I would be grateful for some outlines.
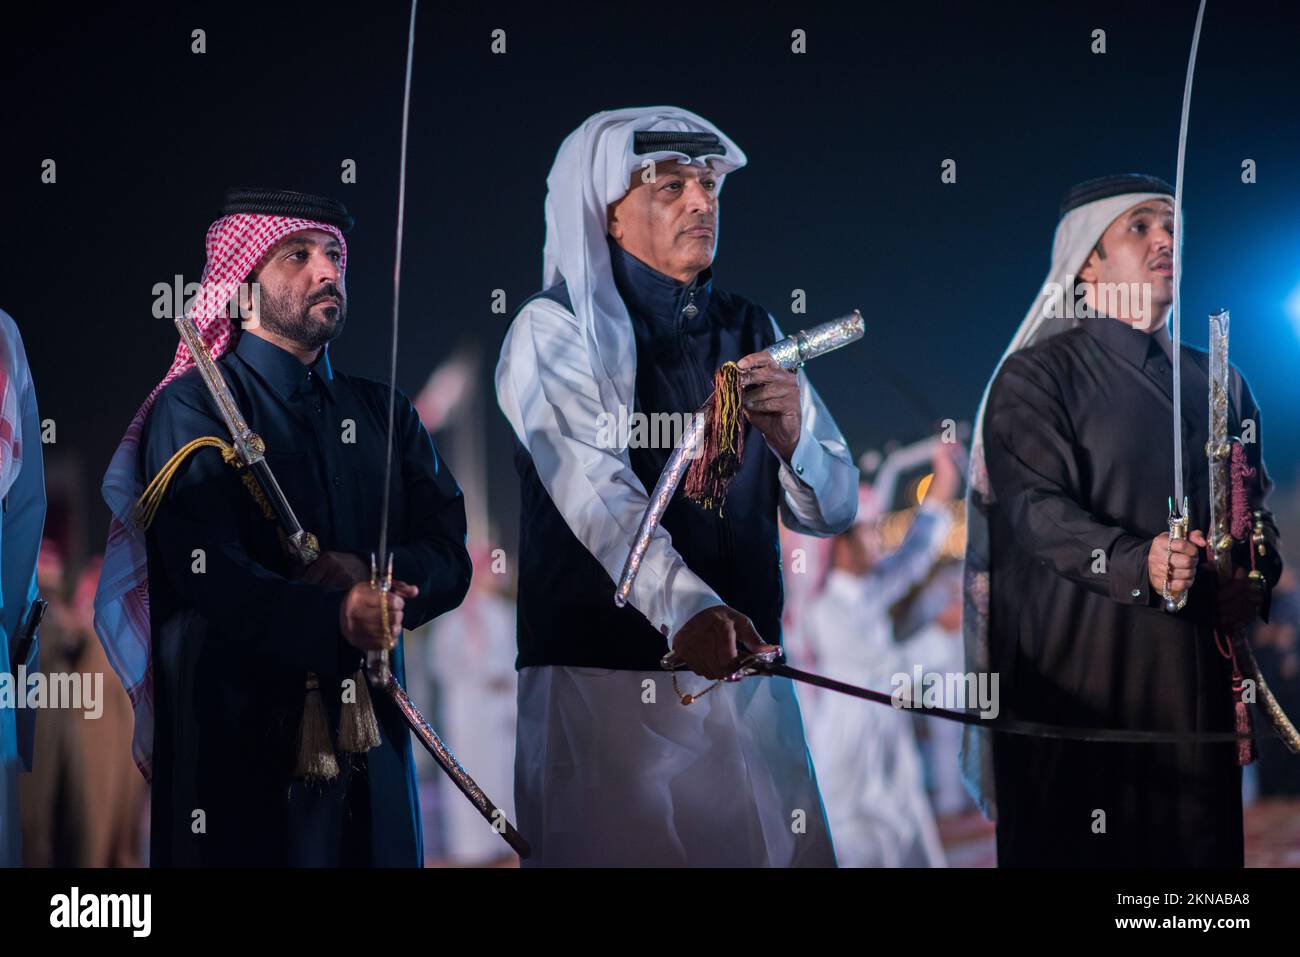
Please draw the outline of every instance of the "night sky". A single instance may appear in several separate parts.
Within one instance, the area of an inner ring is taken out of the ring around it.
[[[458,344],[476,345],[483,355],[491,511],[498,541],[515,541],[518,506],[508,427],[494,405],[490,372],[509,317],[491,312],[492,289],[505,289],[511,310],[540,285],[545,178],[561,139],[593,111],[668,102],[708,116],[748,153],[749,166],[726,180],[715,282],[765,305],[788,330],[861,308],[868,321],[866,342],[818,362],[811,375],[855,452],[918,438],[939,418],[972,419],[983,386],[1045,275],[1060,195],[1075,181],[1117,171],[1146,171],[1174,180],[1181,94],[1196,5],[1187,3],[907,4],[890,14],[745,5],[737,11],[697,4],[503,7],[483,4],[422,4],[416,38],[398,384],[411,395]],[[46,461],[80,478],[89,550],[101,550],[108,516],[96,489],[132,413],[167,369],[177,341],[173,326],[152,316],[153,284],[200,275],[203,236],[228,185],[274,186],[326,193],[344,200],[358,221],[349,238],[349,322],[331,357],[345,371],[386,380],[407,8],[403,3],[265,5],[224,2],[161,8],[107,3],[84,15],[57,7],[0,15],[0,78],[2,89],[0,304],[22,328],[43,414],[58,424]],[[1300,13],[1295,2],[1209,3],[1193,97],[1186,167],[1185,339],[1203,346],[1206,313],[1223,305],[1233,310],[1232,354],[1262,404],[1265,457],[1277,480],[1300,480]],[[792,289],[807,290],[808,315],[790,315]],[[790,53],[792,29],[807,30],[808,53]],[[940,183],[940,163],[957,160],[957,184]],[[490,53],[492,29],[506,30],[507,54]],[[41,183],[41,161],[57,160],[57,184]],[[356,160],[358,183],[340,183],[340,163]],[[206,30],[207,53],[190,53],[192,29]],[[1258,183],[1240,182],[1244,158],[1257,161]],[[1089,52],[1095,28],[1106,30],[1106,54]]]

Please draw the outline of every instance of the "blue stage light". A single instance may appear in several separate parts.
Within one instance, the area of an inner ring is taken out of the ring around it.
[[[1287,298],[1283,305],[1285,311],[1297,336],[1300,337],[1300,286],[1299,284]]]

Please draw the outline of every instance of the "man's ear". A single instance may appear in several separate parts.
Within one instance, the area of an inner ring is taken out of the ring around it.
[[[259,321],[261,290],[258,280],[258,275],[255,270],[238,286],[235,294],[237,303],[238,315],[244,327],[256,326]]]
[[[1097,277],[1097,264],[1099,259],[1097,251],[1095,247],[1090,253],[1085,263],[1080,269],[1076,278],[1081,281],[1091,283],[1095,282]]]
[[[607,211],[607,232],[614,240],[621,240],[623,233],[623,227],[617,216],[617,208],[618,204],[615,203],[608,206]]]

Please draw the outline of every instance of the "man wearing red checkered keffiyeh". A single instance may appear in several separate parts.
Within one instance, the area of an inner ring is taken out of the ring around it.
[[[222,216],[208,229],[206,269],[188,311],[249,426],[266,442],[266,458],[303,526],[318,537],[323,554],[306,569],[293,561],[255,488],[229,451],[229,434],[183,342],[169,371],[135,415],[104,479],[103,491],[113,515],[95,607],[95,627],[136,708],[135,758],[153,785],[151,858],[155,864],[419,864],[420,830],[409,741],[399,719],[372,705],[356,672],[364,651],[394,646],[394,672],[401,678],[400,626],[414,627],[459,604],[469,582],[464,510],[459,490],[404,396],[399,396],[394,436],[394,485],[389,520],[397,535],[391,635],[382,630],[378,593],[369,588],[364,558],[378,536],[389,386],[343,374],[332,367],[328,346],[344,326],[347,210],[333,200],[282,191],[231,190]]]

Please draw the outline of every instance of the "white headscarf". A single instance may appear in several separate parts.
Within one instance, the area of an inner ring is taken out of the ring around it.
[[[543,271],[543,289],[565,280],[576,318],[585,340],[605,408],[632,407],[636,369],[634,337],[628,311],[614,284],[607,242],[607,207],[628,193],[630,178],[649,160],[658,163],[677,161],[709,166],[721,175],[744,166],[748,160],[739,147],[708,121],[688,111],[668,105],[604,111],[589,118],[562,142],[547,181],[548,193],[545,203],[546,234]],[[691,158],[684,153],[667,150],[638,154],[633,152],[633,134],[644,130],[716,134],[726,152]]]
[[[990,378],[980,402],[972,442],[967,498],[967,546],[965,562],[965,592],[962,618],[967,670],[982,674],[989,670],[988,608],[990,583],[989,576],[988,510],[994,501],[985,465],[983,431],[985,411],[991,386],[1003,364],[1014,353],[1074,327],[1080,323],[1064,300],[1073,296],[1073,280],[1108,227],[1126,210],[1148,199],[1173,200],[1167,193],[1135,192],[1116,195],[1078,206],[1062,218],[1055,232],[1050,269],[1036,298]],[[996,799],[992,761],[992,733],[967,725],[964,730],[960,758],[961,772],[968,791],[991,821],[996,819]]]

